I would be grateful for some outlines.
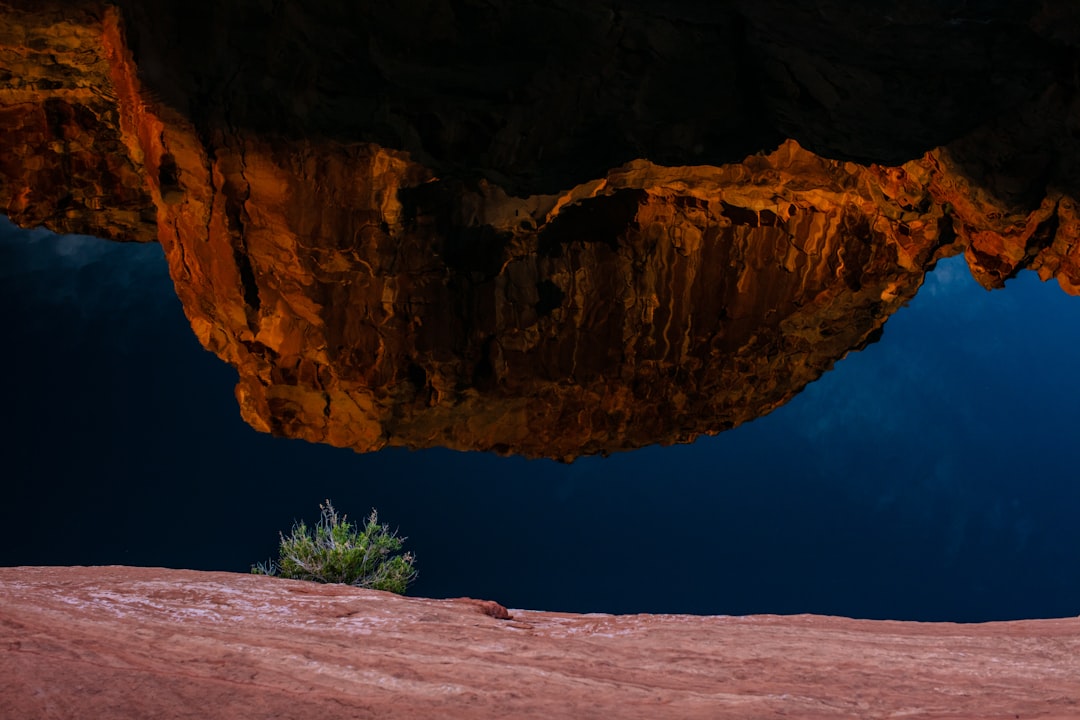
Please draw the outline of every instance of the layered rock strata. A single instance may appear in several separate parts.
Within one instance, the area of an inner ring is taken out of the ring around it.
[[[261,126],[252,97],[212,83],[206,64],[161,66],[171,47],[143,10],[87,3],[78,11],[1,6],[5,19],[0,56],[0,112],[10,124],[0,165],[0,205],[17,222],[130,240],[158,239],[165,248],[176,289],[199,341],[240,371],[237,396],[243,416],[255,429],[366,451],[392,445],[490,450],[566,459],[660,443],[683,442],[744,423],[783,404],[847,353],[877,339],[887,318],[913,296],[938,257],[963,252],[978,280],[996,288],[1022,268],[1033,268],[1074,294],[1080,291],[1080,218],[1070,182],[1075,99],[1057,85],[1047,86],[1020,110],[1031,133],[992,145],[997,126],[979,129],[899,166],[825,160],[791,141],[733,164],[666,167],[638,159],[555,193],[518,195],[531,171],[506,163],[482,173],[463,172],[458,144],[442,155],[416,146],[412,152],[374,144],[320,120],[334,93],[316,83],[284,91]],[[255,68],[242,57],[263,58],[266,48],[232,49],[238,87],[249,88]],[[1059,130],[1063,149],[1052,173],[1037,138]],[[301,132],[306,111],[316,113],[308,134]]]
[[[621,718],[736,719],[794,717],[804,720],[888,718],[1009,718],[1069,720],[1080,715],[1080,619],[968,624],[863,621],[817,616],[698,617],[675,615],[581,615],[504,609],[491,602],[407,598],[354,588],[222,573],[113,567],[109,568],[0,568],[0,707],[11,718],[259,718],[313,716],[324,718]]]

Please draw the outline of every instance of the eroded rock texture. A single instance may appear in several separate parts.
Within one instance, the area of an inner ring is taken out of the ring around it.
[[[119,107],[102,13],[85,8],[48,7],[19,10],[0,4],[0,130],[3,134],[0,156],[0,209],[13,220],[27,226],[46,224],[58,232],[93,234],[111,239],[149,241],[157,238],[155,209],[145,177],[141,154],[123,143]]]
[[[816,616],[699,617],[674,615],[587,615],[511,610],[507,619],[493,602],[407,598],[354,588],[222,573],[114,567],[110,568],[0,568],[0,705],[11,718],[249,718],[316,716],[322,718],[507,718],[734,719],[789,717],[811,720],[890,718],[1008,718],[1072,720],[1080,714],[1080,619],[967,624],[862,621]]]
[[[565,458],[690,439],[736,426],[784,403],[848,352],[876,339],[889,315],[913,296],[935,259],[963,251],[977,279],[992,288],[1028,266],[1073,293],[1080,291],[1080,218],[1077,213],[1075,35],[1062,30],[1061,7],[1008,5],[989,18],[937,4],[899,18],[881,13],[793,15],[792,23],[829,29],[835,44],[813,50],[768,8],[631,7],[434,4],[421,15],[327,2],[318,9],[260,3],[201,4],[141,3],[118,7],[87,2],[77,10],[8,4],[0,52],[0,111],[11,125],[0,167],[0,202],[16,222],[164,244],[178,294],[200,342],[239,369],[237,396],[244,418],[256,429],[367,451],[390,445],[443,446]],[[918,101],[917,75],[937,68],[929,97],[955,91],[943,108],[898,115],[898,96]],[[894,165],[829,160],[789,141],[766,147],[780,129],[837,156],[912,158]],[[206,16],[206,50],[184,43],[186,17]],[[932,53],[922,32],[935,30],[950,45]],[[1004,38],[1014,39],[1008,58],[996,54]],[[924,50],[900,53],[897,36]],[[546,52],[531,45],[560,37]],[[716,93],[697,92],[707,77]],[[829,122],[842,130],[830,145]]]

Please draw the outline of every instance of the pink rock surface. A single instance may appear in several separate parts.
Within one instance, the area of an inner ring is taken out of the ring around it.
[[[818,616],[581,615],[515,610],[504,620],[501,606],[491,602],[410,598],[338,585],[324,585],[229,573],[123,567],[0,567],[0,718],[740,718],[1060,718],[1080,718],[1080,618],[969,625],[855,620]]]

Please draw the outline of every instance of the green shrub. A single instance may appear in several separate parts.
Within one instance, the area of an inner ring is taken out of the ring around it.
[[[377,512],[374,508],[364,525],[351,524],[345,515],[339,515],[327,499],[320,507],[322,517],[312,531],[303,521],[294,524],[290,537],[281,533],[278,562],[258,563],[252,567],[252,573],[327,583],[341,583],[402,594],[418,574],[413,567],[416,558],[410,552],[400,553],[405,539],[378,522]]]

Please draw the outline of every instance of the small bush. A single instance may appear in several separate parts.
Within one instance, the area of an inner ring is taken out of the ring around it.
[[[251,568],[253,573],[326,583],[341,583],[402,594],[418,574],[413,565],[416,559],[410,552],[400,553],[405,539],[378,522],[377,512],[374,508],[363,526],[350,523],[345,515],[340,515],[327,499],[320,507],[321,517],[312,532],[303,521],[294,524],[290,537],[281,533],[278,562],[258,563]]]

